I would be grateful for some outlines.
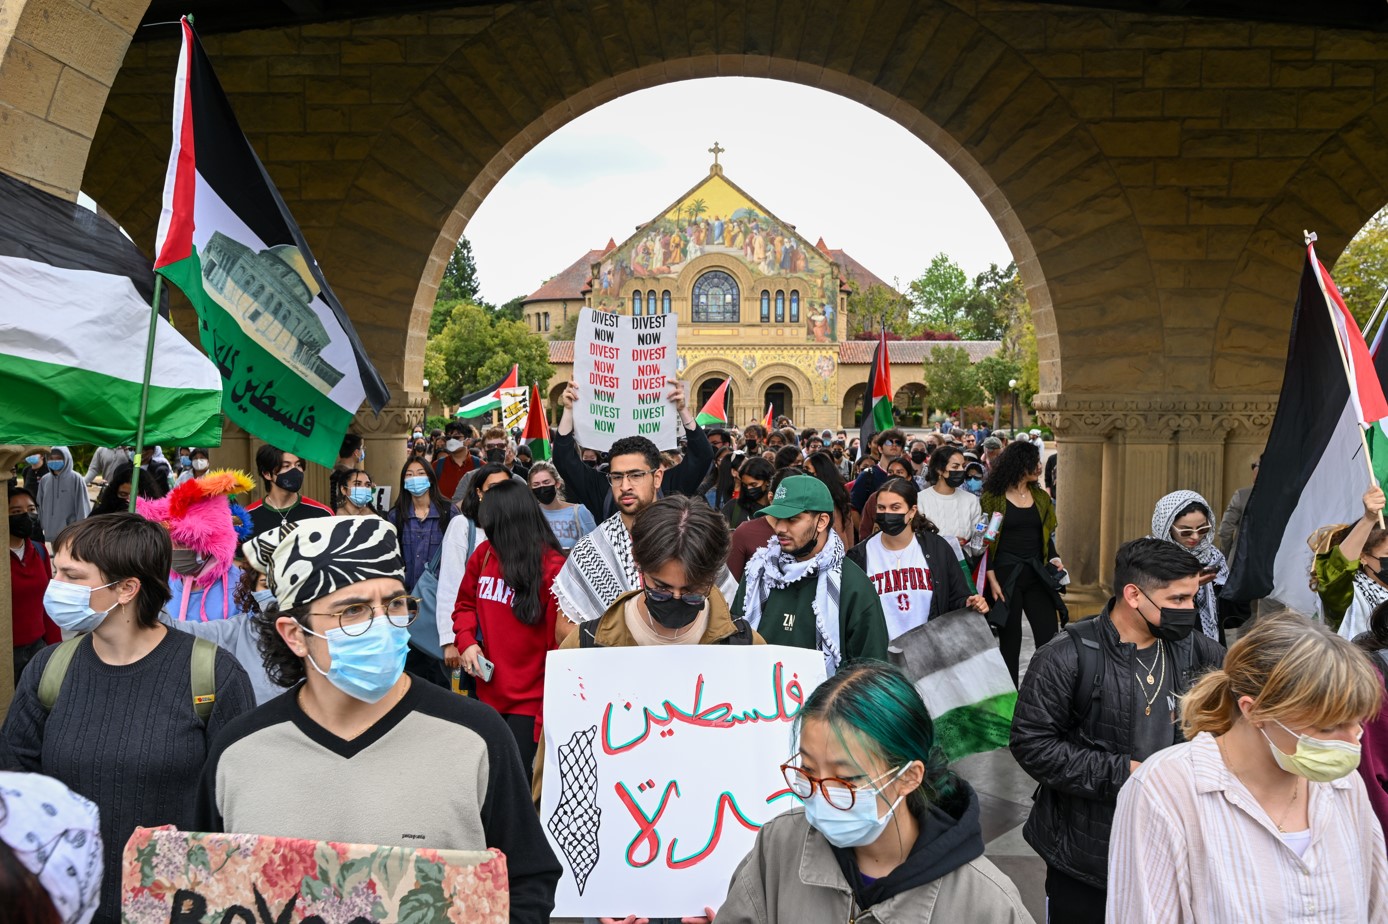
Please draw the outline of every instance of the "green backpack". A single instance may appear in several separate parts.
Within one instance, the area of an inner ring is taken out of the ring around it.
[[[191,657],[191,693],[194,712],[205,725],[211,714],[215,701],[215,662],[218,645],[209,640],[195,637]],[[85,636],[78,636],[60,643],[44,667],[38,686],[38,698],[46,714],[50,712],[58,697],[72,660]]]

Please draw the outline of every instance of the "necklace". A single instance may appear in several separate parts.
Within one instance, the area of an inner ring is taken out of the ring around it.
[[[1293,775],[1293,787],[1290,800],[1278,820],[1272,821],[1280,834],[1287,833],[1284,824],[1298,801],[1301,779]],[[1243,784],[1242,774],[1233,767],[1228,760],[1223,741],[1223,735],[1215,739],[1225,765],[1236,778]],[[1272,820],[1270,812],[1267,812],[1270,821]],[[1262,806],[1261,799],[1258,804]]]
[[[1150,698],[1147,697],[1146,692],[1142,685],[1142,679],[1137,673],[1133,674],[1138,682],[1140,694],[1145,702],[1145,715],[1150,716],[1152,705],[1160,695],[1165,678],[1165,667],[1164,648],[1158,650],[1158,659],[1161,665],[1160,682],[1157,682]],[[1148,684],[1153,683],[1152,673],[1148,673]]]
[[[1164,647],[1162,641],[1158,639],[1157,644],[1157,652],[1153,662],[1150,667],[1144,664],[1140,659],[1135,652],[1134,656],[1138,663],[1147,673],[1146,682],[1150,685],[1155,682],[1153,675],[1157,666],[1158,660],[1164,657]]]

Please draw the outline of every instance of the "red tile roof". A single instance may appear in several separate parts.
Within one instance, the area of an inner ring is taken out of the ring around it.
[[[582,301],[592,279],[592,266],[616,246],[610,239],[606,248],[592,250],[560,273],[549,280],[524,300],[523,304],[536,301],[571,300]]]
[[[574,360],[574,341],[549,341],[548,346],[549,354],[548,359],[551,364],[571,364]]]
[[[889,358],[892,363],[905,364],[922,363],[936,347],[955,346],[964,348],[969,355],[970,361],[975,363],[998,352],[1001,348],[1001,341],[889,341]],[[869,364],[877,341],[854,341],[843,341],[839,345],[839,364]]]

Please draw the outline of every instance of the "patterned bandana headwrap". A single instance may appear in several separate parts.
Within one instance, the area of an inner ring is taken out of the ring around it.
[[[370,515],[326,517],[303,522],[281,542],[272,555],[268,581],[281,610],[287,610],[322,598],[352,584],[376,578],[398,578],[403,584],[404,570],[395,527],[381,517]]]
[[[88,924],[97,910],[103,873],[103,842],[99,832],[98,810],[94,804],[71,791],[59,781],[39,774],[4,772],[0,774],[0,838],[9,846],[21,863],[35,875],[49,896],[63,924]],[[9,919],[1,910],[0,918]]]

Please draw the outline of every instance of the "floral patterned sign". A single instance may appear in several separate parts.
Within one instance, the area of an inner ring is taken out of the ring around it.
[[[380,847],[240,834],[201,834],[163,828],[137,828],[124,850],[121,912],[123,924],[218,924],[227,920],[293,924],[311,919],[318,924],[506,924],[510,915],[506,859],[499,851],[466,851]]]

